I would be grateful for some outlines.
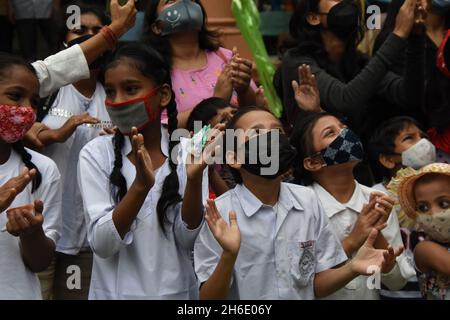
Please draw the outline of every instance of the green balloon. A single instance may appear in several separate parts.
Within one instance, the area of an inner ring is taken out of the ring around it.
[[[262,85],[271,110],[277,117],[281,117],[283,109],[282,103],[277,94],[273,85],[273,78],[276,70],[267,52],[260,29],[260,15],[253,0],[232,0],[232,11],[238,26],[254,57],[260,81]]]

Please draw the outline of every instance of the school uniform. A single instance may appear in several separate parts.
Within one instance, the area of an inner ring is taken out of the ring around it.
[[[61,219],[61,194],[60,175],[56,165],[52,160],[38,153],[27,149],[28,153],[32,156],[32,161],[39,170],[42,176],[42,182],[39,188],[33,194],[31,182],[21,193],[17,195],[10,207],[13,208],[33,203],[36,199],[44,202],[44,209],[43,214],[44,218],[43,229],[46,236],[56,243],[60,237]],[[37,300],[42,299],[38,277],[27,268],[22,258],[20,246],[20,239],[11,235],[7,232],[0,232],[0,300],[8,299],[15,300]],[[0,185],[5,184],[8,180],[21,174],[24,165],[19,154],[12,150],[11,155],[7,162],[0,165]],[[0,214],[0,228],[4,227],[8,221],[6,211]]]
[[[102,128],[86,125],[80,125],[75,131],[64,143],[58,143],[48,146],[44,152],[44,154],[54,160],[62,176],[61,182],[64,190],[62,203],[63,221],[63,227],[61,237],[57,245],[57,251],[69,255],[76,255],[83,249],[90,248],[86,238],[86,226],[84,216],[83,204],[81,194],[77,181],[77,170],[79,155],[80,151],[86,144],[100,135]],[[103,86],[98,82],[95,91],[92,97],[88,98],[83,95],[71,84],[60,89],[56,98],[47,116],[43,119],[42,123],[46,125],[51,129],[58,129],[62,127],[72,115],[80,115],[86,112],[91,116],[100,120],[104,123],[105,121],[110,122],[109,116],[106,110],[105,103],[106,95]]]
[[[320,201],[334,231],[340,241],[348,237],[353,229],[357,219],[365,204],[369,203],[370,195],[377,190],[362,185],[355,181],[356,185],[354,193],[348,203],[342,204],[339,202],[319,184],[315,183],[309,187],[316,194]],[[369,279],[365,276],[359,276],[344,287],[325,299],[342,300],[349,300],[353,299],[366,300],[370,300],[379,299],[379,290],[370,288],[367,284]],[[397,265],[387,274],[381,274],[381,281],[386,285],[393,290],[397,290],[401,288],[406,284],[406,280],[415,274],[413,266],[404,252],[397,259]],[[403,245],[399,228],[398,217],[394,214],[390,214],[387,223],[387,227],[381,231],[387,242],[396,249]]]
[[[314,299],[314,275],[347,261],[346,255],[314,193],[305,187],[282,183],[278,203],[273,207],[264,205],[256,196],[243,185],[238,185],[217,199],[215,204],[225,221],[229,221],[229,211],[235,211],[241,234],[241,246],[233,271],[233,277],[228,298],[233,299],[255,300],[270,299]],[[223,250],[213,236],[206,223],[196,241],[194,251],[195,270],[200,282],[206,282],[214,272]]]
[[[112,215],[116,206],[110,192],[111,186],[109,177],[112,171],[115,159],[112,136],[98,138],[92,141],[81,151],[79,165],[79,182],[85,209],[85,215],[88,227],[88,241],[94,253],[94,258],[89,299],[198,299],[198,285],[193,268],[192,253],[195,239],[200,231],[201,225],[195,230],[188,229],[181,216],[181,203],[174,208],[169,209],[167,215],[172,223],[165,236],[158,223],[156,208],[161,192],[163,182],[170,171],[168,160],[155,173],[155,183],[149,193],[129,231],[122,240],[112,220]],[[129,189],[136,176],[136,169],[126,156],[133,150],[130,141],[126,138],[122,153],[123,166],[122,171]],[[178,164],[177,171],[180,183],[179,192],[183,196],[186,185],[186,165]],[[168,156],[168,135],[166,130],[162,128],[161,151]],[[207,181],[204,175],[203,186],[203,198],[206,202],[208,192]]]

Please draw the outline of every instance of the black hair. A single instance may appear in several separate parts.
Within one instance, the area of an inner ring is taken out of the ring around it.
[[[237,122],[246,114],[250,112],[257,111],[264,111],[272,114],[275,119],[276,117],[268,109],[254,106],[243,107],[238,109],[238,110],[234,115],[232,119],[227,123],[226,130],[235,130]],[[224,135],[224,140],[225,152],[223,152],[224,159],[224,163],[227,163],[226,154],[230,151],[237,153],[237,145],[238,141],[236,136],[234,136],[234,143],[227,143],[226,138],[227,140],[227,134]],[[239,171],[235,169],[230,166],[228,166],[236,184],[242,184],[243,182],[242,177]],[[231,150],[225,149],[232,146],[234,148]]]
[[[316,152],[313,147],[313,137],[312,132],[315,126],[320,119],[326,116],[332,116],[340,118],[330,113],[324,112],[318,113],[309,113],[305,116],[297,119],[291,135],[290,142],[297,152],[297,157],[294,163],[294,182],[298,184],[309,185],[314,182],[313,178],[310,172],[304,168],[303,163],[304,159],[314,155]]]
[[[415,126],[423,131],[421,125],[413,118],[405,116],[400,116],[389,119],[378,126],[373,133],[369,141],[368,148],[369,159],[372,170],[375,176],[375,180],[380,183],[384,179],[391,179],[391,174],[390,170],[384,167],[379,161],[379,157],[381,154],[388,155],[395,155],[395,140],[402,130],[403,130],[410,126]]]
[[[205,126],[209,121],[217,115],[217,110],[226,108],[230,107],[230,103],[223,99],[214,97],[203,100],[199,103],[192,111],[188,119],[187,124],[187,128],[190,132],[194,132],[194,123],[197,121],[201,121],[202,123],[201,127]]]
[[[0,79],[5,80],[7,79],[7,71],[13,66],[17,66],[22,67],[31,72],[37,78],[35,70],[30,63],[26,62],[23,58],[7,53],[0,52]],[[38,189],[42,181],[42,177],[40,171],[32,161],[32,156],[28,153],[23,144],[21,140],[17,142],[12,144],[11,146],[21,157],[22,161],[29,170],[36,169],[36,175],[32,182],[32,192]]]
[[[294,56],[309,56],[315,59],[320,67],[324,69],[333,76],[337,76],[333,70],[332,65],[327,56],[321,34],[322,30],[322,26],[314,26],[309,23],[307,19],[309,13],[319,13],[319,6],[320,0],[299,0],[296,9],[291,18],[289,25],[290,38],[283,43],[280,48],[282,53],[288,49],[292,49],[290,53]],[[343,55],[342,70],[346,81],[353,79],[359,72],[362,66],[367,62],[367,58],[357,51],[358,44],[361,42],[364,36],[364,23],[362,23],[363,16],[360,14],[360,23],[356,32],[347,40],[345,54]],[[343,0],[346,1],[354,1],[360,7],[359,2],[352,0]]]
[[[158,17],[157,8],[161,0],[149,0],[145,13],[145,19],[144,30],[142,40],[152,45],[153,47],[158,49],[168,61],[171,66],[172,64],[172,51],[169,40],[165,37],[155,34],[152,29],[152,26],[156,21]],[[217,31],[209,30],[206,23],[207,21],[207,14],[200,0],[192,0],[196,3],[200,5],[204,16],[203,26],[199,33],[199,46],[201,49],[214,52],[218,50],[220,46],[220,42],[219,39],[220,35]]]
[[[165,84],[171,86],[171,69],[160,53],[150,46],[141,43],[133,42],[123,44],[119,45],[118,49],[113,53],[103,72],[104,72],[124,58],[132,61],[134,67],[146,77],[151,78],[157,86]],[[163,185],[161,195],[157,204],[157,213],[160,226],[165,234],[165,225],[170,222],[166,214],[168,208],[177,204],[183,200],[179,192],[179,181],[177,171],[176,159],[172,159],[172,152],[179,142],[170,138],[169,147],[169,164],[171,172],[165,179]],[[122,149],[124,144],[125,138],[121,132],[117,131],[113,140],[115,156],[114,167],[110,177],[112,187],[113,197],[116,202],[120,202],[127,192],[126,182],[121,172],[122,166]],[[178,114],[175,99],[175,95],[172,91],[172,98],[167,107],[168,121],[168,131],[170,136],[177,129],[178,123],[177,116]]]
[[[68,7],[74,5],[79,7],[81,15],[86,14],[92,14],[96,16],[100,21],[103,26],[110,25],[111,21],[104,8],[95,3],[89,3],[84,0],[78,0],[74,1],[69,1],[64,7],[59,18],[58,24],[59,26],[59,40],[60,44],[65,43],[67,35],[70,30],[68,29],[67,24],[68,19],[70,19],[72,12],[67,13]]]

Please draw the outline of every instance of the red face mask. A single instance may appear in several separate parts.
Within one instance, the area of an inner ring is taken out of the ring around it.
[[[450,63],[449,59],[450,53],[450,30],[448,30],[445,37],[438,50],[437,57],[437,67],[446,77],[450,78]]]
[[[36,115],[32,107],[28,107],[5,105],[0,105],[0,139],[9,144],[22,140],[25,135],[28,131],[33,125],[36,119]]]

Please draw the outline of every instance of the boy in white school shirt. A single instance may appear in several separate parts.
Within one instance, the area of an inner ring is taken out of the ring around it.
[[[281,123],[268,111],[255,108],[246,108],[238,111],[229,125],[229,129],[256,130],[270,130],[269,133],[254,136],[245,144],[248,151],[251,144],[250,140],[256,139],[259,148],[265,148],[261,144],[264,137],[271,139],[279,135],[279,164],[277,172],[270,176],[264,175],[261,170],[264,166],[260,161],[255,165],[233,163],[234,152],[227,152],[226,157],[239,186],[221,196],[215,202],[208,202],[206,219],[209,225],[203,227],[196,241],[194,249],[194,261],[197,277],[202,284],[200,290],[200,299],[312,299],[329,295],[359,275],[366,274],[370,266],[382,267],[385,259],[390,258],[387,250],[373,250],[372,243],[377,235],[376,229],[352,262],[338,267],[347,261],[347,257],[334,233],[314,193],[306,188],[289,184],[281,183],[281,175],[288,171],[293,161],[295,154],[281,128]],[[251,156],[246,153],[246,160]],[[225,221],[230,220],[230,227]]]
[[[407,281],[414,273],[414,269],[401,249],[395,253],[392,247],[398,248],[403,246],[397,216],[391,213],[393,200],[376,190],[363,186],[356,181],[353,175],[353,170],[363,156],[362,144],[358,137],[337,118],[327,113],[318,113],[307,116],[296,124],[291,141],[299,153],[299,160],[296,164],[297,180],[303,179],[303,183],[310,185],[310,189],[314,191],[330,221],[332,227],[348,256],[352,257],[368,237],[371,230],[376,227],[380,232],[374,247],[388,249],[395,257],[381,269],[381,282],[392,290],[397,290],[403,287]],[[379,299],[379,287],[367,286],[368,278],[360,276],[343,288],[329,297],[331,299]]]

